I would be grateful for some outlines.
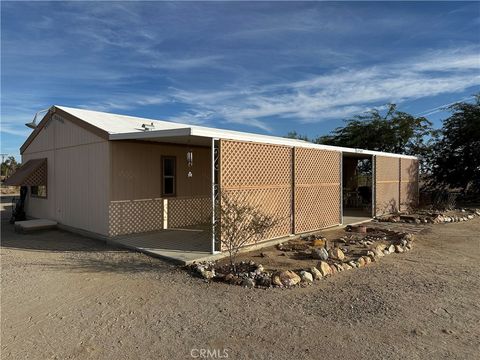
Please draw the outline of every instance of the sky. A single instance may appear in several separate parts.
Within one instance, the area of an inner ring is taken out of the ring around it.
[[[129,115],[281,136],[293,130],[311,137],[322,135],[343,124],[343,120],[374,108],[383,109],[387,103],[397,103],[400,110],[428,117],[437,128],[447,116],[444,106],[457,101],[470,101],[473,94],[480,92],[480,2],[173,2],[3,2],[1,8],[1,151],[19,157],[19,148],[31,130],[24,126],[37,112],[54,104]]]

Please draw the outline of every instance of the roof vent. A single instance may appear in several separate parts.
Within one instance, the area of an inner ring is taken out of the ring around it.
[[[153,123],[152,121],[150,124],[144,123],[142,125],[143,131],[148,131],[155,128],[154,124]]]

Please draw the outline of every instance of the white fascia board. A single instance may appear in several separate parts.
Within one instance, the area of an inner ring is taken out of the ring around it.
[[[187,136],[191,135],[191,128],[181,128],[177,129],[155,130],[143,131],[139,131],[127,133],[118,133],[109,135],[109,140],[131,140],[133,139],[144,140],[156,138],[182,136]]]
[[[186,128],[159,130],[139,131],[127,133],[109,134],[109,140],[119,140],[136,139],[141,140],[156,139],[164,137],[187,136],[194,136],[208,138],[240,141],[249,142],[263,143],[293,147],[300,147],[342,152],[343,153],[372,155],[396,157],[400,158],[417,159],[419,158],[412,156],[367,150],[325,145],[312,143],[305,141],[266,135],[254,134],[234,131],[192,126]]]
[[[193,127],[191,135],[202,137],[216,138],[228,140],[232,140],[264,143],[287,146],[319,149],[323,150],[336,151],[344,153],[374,155],[396,157],[400,158],[417,159],[417,157],[408,155],[390,153],[352,148],[332,146],[312,143],[300,140],[264,135],[244,133],[235,131],[221,130],[198,127]]]

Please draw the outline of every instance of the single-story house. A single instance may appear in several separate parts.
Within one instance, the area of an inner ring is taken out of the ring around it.
[[[376,215],[393,212],[416,204],[418,200],[418,158],[411,156],[315,144],[300,140],[241,132],[120,115],[61,106],[52,106],[21,147],[22,167],[7,181],[11,184],[29,186],[25,208],[28,217],[54,220],[66,228],[83,231],[94,236],[113,238],[128,234],[192,227],[209,222],[221,223],[214,209],[220,200],[219,193],[236,194],[263,211],[280,219],[268,233],[265,240],[309,232],[342,224],[357,216],[370,218]],[[214,231],[207,245],[213,254],[222,250]]]

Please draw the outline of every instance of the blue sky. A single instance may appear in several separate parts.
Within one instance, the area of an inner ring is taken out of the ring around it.
[[[342,119],[391,102],[399,104],[400,110],[427,116],[439,126],[446,113],[437,108],[458,100],[467,99],[480,90],[480,2],[423,2],[367,3],[283,2],[245,3],[199,2],[193,3],[135,2],[1,2],[1,29],[1,119],[2,153],[18,154],[18,149],[30,132],[23,124],[31,120],[35,112],[54,104],[283,136],[291,129],[310,136],[321,135],[342,124]]]

